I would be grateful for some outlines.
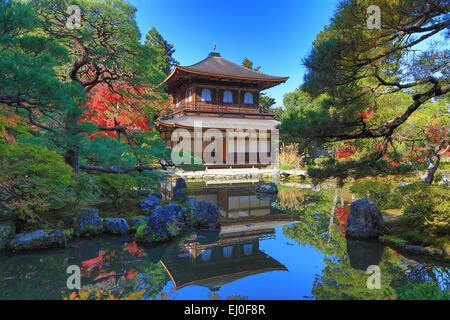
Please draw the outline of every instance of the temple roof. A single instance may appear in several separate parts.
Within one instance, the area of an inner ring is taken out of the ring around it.
[[[176,66],[164,81],[168,86],[169,90],[178,84],[180,79],[189,78],[193,76],[218,78],[216,79],[225,78],[237,81],[242,80],[258,83],[258,87],[265,89],[269,88],[284,82],[290,78],[288,77],[281,77],[269,75],[244,67],[221,57],[219,53],[212,52],[203,60],[195,64],[188,66]]]
[[[230,129],[253,129],[258,130],[265,129],[267,130],[274,129],[281,123],[275,120],[269,119],[258,119],[238,118],[234,118],[230,120],[230,118],[218,117],[187,116],[183,116],[179,117],[175,117],[171,119],[164,120],[160,120],[157,125],[162,125],[172,127],[189,128],[193,128],[196,122],[201,123],[203,128]]]
[[[225,59],[218,54],[213,52],[209,54],[207,58],[193,65],[189,66],[181,67],[182,68],[197,72],[212,74],[232,76],[245,78],[260,79],[278,80],[287,78],[268,75],[245,67],[237,64]]]

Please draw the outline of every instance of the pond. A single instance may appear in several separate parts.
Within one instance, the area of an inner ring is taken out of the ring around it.
[[[409,256],[377,243],[344,239],[345,217],[352,196],[344,193],[341,199],[341,206],[335,208],[335,219],[330,220],[334,192],[333,188],[308,189],[301,185],[280,184],[277,197],[263,196],[255,194],[255,182],[249,183],[213,185],[189,184],[191,195],[198,200],[205,200],[218,204],[222,217],[222,227],[218,230],[189,230],[178,240],[154,247],[141,246],[126,237],[108,237],[84,239],[71,243],[66,249],[24,254],[15,256],[0,256],[0,299],[83,299],[97,297],[156,299],[226,299],[230,297],[237,299],[367,299],[379,295],[384,289],[402,286],[409,282],[436,282],[444,289],[449,287],[449,264],[422,257]],[[70,264],[81,268],[81,290],[70,290],[65,286],[69,275],[65,272]],[[380,267],[381,289],[368,289],[366,282],[370,275],[366,271],[371,264]],[[171,190],[166,185],[166,195]]]

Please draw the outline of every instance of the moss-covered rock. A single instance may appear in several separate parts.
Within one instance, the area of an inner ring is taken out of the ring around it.
[[[160,198],[152,195],[150,195],[147,199],[139,202],[139,207],[140,205],[141,210],[148,212],[152,210],[158,205],[160,204]]]
[[[98,209],[92,208],[90,209],[85,209],[81,210],[79,215],[74,221],[74,231],[77,236],[82,237],[88,236],[97,235],[101,234],[104,230],[102,219],[99,217]]]
[[[10,239],[12,239],[15,235],[16,230],[15,227],[14,223],[12,221],[8,221],[0,225],[0,251],[4,250],[6,246]]]
[[[7,249],[13,252],[16,252],[28,250],[44,249],[55,248],[61,248],[66,246],[66,237],[63,231],[59,230],[39,230],[29,233],[17,234],[15,238],[8,243]]]
[[[179,178],[176,180],[176,184],[174,188],[173,195],[173,199],[182,200],[188,200],[187,185],[184,179],[183,178]]]
[[[171,203],[163,207],[159,206],[154,209],[148,220],[147,224],[140,223],[136,232],[136,238],[139,242],[150,243],[167,241],[177,236],[181,232],[183,225],[183,210],[180,205]]]
[[[191,197],[188,202],[190,210],[190,215],[189,219],[190,219],[193,226],[199,228],[207,228],[216,227],[219,225],[220,211],[217,205],[206,201],[196,201]]]
[[[116,235],[125,235],[128,233],[129,229],[130,228],[128,223],[125,219],[121,218],[105,218],[103,222],[103,225],[106,232]]]

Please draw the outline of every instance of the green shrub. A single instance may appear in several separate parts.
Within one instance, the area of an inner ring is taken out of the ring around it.
[[[381,209],[394,209],[402,207],[404,203],[402,197],[398,194],[397,185],[396,181],[388,177],[382,177],[380,178],[364,178],[356,180],[351,187],[350,190],[358,196],[358,198],[362,198],[367,197],[376,204]]]
[[[441,246],[448,245],[450,237],[450,189],[445,186],[429,185],[422,182],[418,182],[407,186],[397,188],[398,193],[401,197],[405,207],[403,216],[393,221],[387,222],[388,230],[389,234],[396,235],[414,244],[434,245]]]
[[[71,240],[73,238],[74,234],[74,229],[72,228],[68,228],[70,229],[66,229],[63,231],[67,239],[67,240]]]
[[[438,284],[434,283],[428,283],[419,283],[409,284],[403,287],[397,288],[395,290],[395,295],[398,300],[450,300],[450,294],[447,289],[441,290]]]
[[[314,164],[315,164],[320,166],[329,162],[329,158],[323,157],[319,157],[314,159]]]
[[[95,182],[95,176],[93,176],[83,172],[73,175],[72,183],[71,184],[67,191],[67,202],[71,202],[73,203],[71,207],[75,209],[82,200],[90,200],[94,201],[98,199],[101,193],[101,189]]]
[[[5,214],[24,221],[35,221],[40,219],[40,215],[52,209],[57,209],[63,207],[65,203],[65,194],[71,182],[72,168],[65,163],[62,157],[55,152],[42,147],[24,143],[15,143],[13,144],[0,145],[0,206],[4,207],[0,209]]]
[[[296,167],[295,165],[289,164],[280,163],[279,165],[279,169],[282,170],[288,170],[295,169]]]
[[[125,198],[130,198],[134,196],[138,190],[143,189],[149,186],[154,181],[152,177],[141,175],[143,176],[128,174],[102,174],[95,177],[95,184],[100,188],[102,196],[107,197],[111,199],[115,205],[119,205],[121,201]]]

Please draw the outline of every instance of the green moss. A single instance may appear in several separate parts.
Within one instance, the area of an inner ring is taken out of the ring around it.
[[[75,235],[79,237],[86,237],[98,235],[102,234],[104,230],[103,225],[97,226],[88,225],[83,228],[83,231],[75,231]]]
[[[147,233],[145,230],[147,223],[140,223],[137,227],[135,236],[138,241],[146,243],[152,243],[163,242],[172,239],[180,234],[183,227],[179,225],[175,219],[174,219],[172,223],[168,223],[166,226],[168,232],[163,235],[158,235],[154,233]]]
[[[67,229],[63,230],[64,233],[67,239],[67,240],[71,240],[73,238],[74,234],[74,229],[72,228]]]
[[[294,169],[297,167],[294,165],[290,164],[286,164],[280,163],[279,165],[279,169],[282,170],[289,170]]]
[[[146,226],[146,223],[143,221],[140,222],[133,227],[136,229],[136,235],[135,233],[136,239],[142,240],[144,239],[146,235],[144,230]]]
[[[398,243],[403,243],[407,242],[405,240],[392,235],[385,235],[387,236],[383,236],[379,238],[384,239],[389,242]]]

